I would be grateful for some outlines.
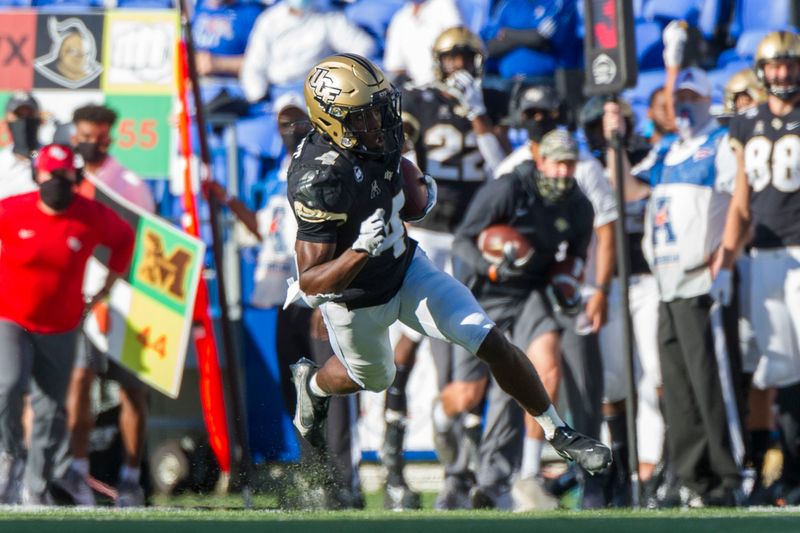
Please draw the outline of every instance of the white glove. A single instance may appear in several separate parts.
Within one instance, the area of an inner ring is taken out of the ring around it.
[[[428,174],[424,174],[423,178],[425,182],[427,190],[427,203],[420,217],[404,219],[408,222],[420,222],[432,209],[436,205],[438,192],[437,184],[434,178]]]
[[[362,222],[359,235],[352,246],[353,250],[366,252],[371,256],[376,256],[380,254],[380,249],[386,235],[386,225],[384,219],[384,210],[379,208],[369,217]]]
[[[688,35],[687,30],[688,26],[686,22],[682,20],[672,20],[664,30],[662,36],[664,45],[663,58],[666,67],[680,67],[683,60],[685,46]]]
[[[486,113],[486,109],[483,96],[481,80],[475,78],[465,70],[459,70],[450,75],[446,80],[446,84],[448,88],[448,93],[455,97],[463,109],[464,114],[469,120],[473,120],[478,117]]]
[[[729,269],[721,269],[712,282],[709,295],[715,300],[725,307],[730,304],[732,297],[732,271]]]

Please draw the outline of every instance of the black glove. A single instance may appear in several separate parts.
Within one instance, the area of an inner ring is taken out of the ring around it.
[[[526,274],[524,270],[514,266],[512,261],[507,258],[498,264],[493,264],[489,267],[487,275],[488,279],[493,283],[505,283],[525,276]]]

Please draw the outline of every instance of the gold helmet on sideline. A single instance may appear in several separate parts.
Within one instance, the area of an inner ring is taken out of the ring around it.
[[[724,88],[723,111],[726,115],[733,115],[742,110],[736,108],[736,100],[737,96],[743,93],[747,94],[756,104],[766,101],[766,93],[763,86],[756,76],[755,72],[749,68],[745,68],[731,76]]]
[[[324,135],[341,148],[372,156],[385,156],[399,151],[403,140],[401,116],[400,93],[394,88],[381,70],[367,59],[355,54],[338,54],[323,59],[310,70],[304,85],[305,100],[311,122],[315,129]]]
[[[457,26],[446,30],[437,37],[432,48],[435,78],[440,81],[444,81],[446,77],[442,67],[442,55],[457,52],[472,54],[473,58],[473,64],[468,69],[473,76],[478,77],[482,76],[483,65],[486,52],[484,44],[480,37],[465,27],[461,26]]]
[[[776,31],[765,36],[759,44],[755,56],[755,68],[757,76],[768,92],[782,99],[789,99],[800,90],[800,76],[796,76],[794,80],[786,80],[786,85],[774,85],[775,80],[767,80],[765,75],[764,66],[769,61],[787,60],[800,62],[800,35],[789,31]]]

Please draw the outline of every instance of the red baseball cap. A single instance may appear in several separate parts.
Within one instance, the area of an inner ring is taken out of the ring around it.
[[[35,167],[37,171],[52,172],[58,170],[75,170],[74,157],[73,151],[67,146],[59,144],[50,144],[41,149],[36,160]]]

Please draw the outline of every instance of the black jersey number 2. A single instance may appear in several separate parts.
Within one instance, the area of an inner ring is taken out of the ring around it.
[[[771,183],[777,190],[787,193],[794,192],[800,189],[800,136],[794,135],[786,135],[773,143],[767,138],[762,136],[754,137],[747,142],[744,153],[745,169],[751,185],[755,192],[761,191]]]
[[[427,130],[424,137],[424,143],[427,149],[427,172],[438,180],[467,181],[484,181],[483,158],[478,148],[476,134],[470,129],[466,134],[451,124],[437,124]]]

